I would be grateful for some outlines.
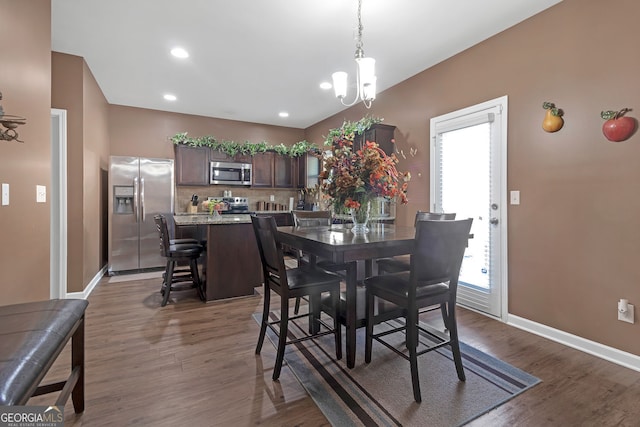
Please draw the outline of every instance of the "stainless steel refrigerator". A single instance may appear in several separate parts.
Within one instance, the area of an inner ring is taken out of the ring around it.
[[[109,274],[125,271],[150,269],[163,266],[167,263],[160,254],[159,235],[154,222],[154,215],[159,213],[169,215],[173,214],[174,192],[174,159],[164,159],[112,156],[110,160],[110,189],[111,193],[109,209],[111,216],[111,242],[109,264]]]

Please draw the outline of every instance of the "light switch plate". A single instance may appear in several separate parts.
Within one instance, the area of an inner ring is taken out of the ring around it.
[[[513,205],[519,205],[520,203],[520,191],[516,190],[512,191],[510,191],[510,204]]]
[[[9,204],[9,184],[7,183],[2,183],[2,206],[8,206]]]
[[[36,188],[37,196],[36,194],[36,199],[37,203],[46,203],[46,186],[41,185],[37,185]]]

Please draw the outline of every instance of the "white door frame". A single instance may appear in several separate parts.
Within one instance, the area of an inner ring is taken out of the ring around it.
[[[500,130],[501,136],[501,145],[499,149],[500,163],[500,204],[499,215],[500,237],[500,260],[501,266],[499,274],[501,275],[500,288],[499,321],[508,322],[508,234],[507,175],[507,147],[508,97],[504,96],[430,119],[430,144],[431,148],[430,163],[430,205],[432,209],[436,202],[435,198],[436,190],[436,171],[434,145],[436,134],[435,123],[441,121],[474,113],[481,110],[493,108],[499,106],[502,117]],[[485,315],[489,314],[480,312]]]
[[[51,172],[50,212],[50,298],[64,299],[67,295],[67,111],[62,109],[51,109]]]

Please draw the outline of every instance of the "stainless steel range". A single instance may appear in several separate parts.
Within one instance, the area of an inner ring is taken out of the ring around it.
[[[222,199],[228,207],[226,210],[221,211],[222,214],[253,214],[254,212],[249,212],[249,203],[247,197],[223,197]]]

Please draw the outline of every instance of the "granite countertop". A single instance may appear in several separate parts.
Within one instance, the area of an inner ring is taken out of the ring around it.
[[[175,224],[178,226],[185,225],[211,225],[234,224],[246,224],[251,223],[250,215],[243,214],[233,215],[231,214],[215,216],[204,214],[175,214],[174,217]]]
[[[251,213],[262,214],[290,214],[291,212],[292,211],[284,210],[265,210],[261,211],[250,211]],[[208,212],[204,211],[200,211],[202,212],[193,213],[187,212],[176,212],[175,211],[174,216],[210,216]],[[225,216],[230,214],[224,214]]]

